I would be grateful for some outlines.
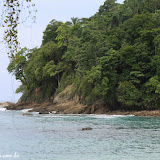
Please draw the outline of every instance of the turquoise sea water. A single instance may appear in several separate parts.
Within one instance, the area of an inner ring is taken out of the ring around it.
[[[21,111],[0,111],[0,160],[6,159],[7,160],[78,160],[160,160],[160,118],[146,118],[131,116],[115,116],[93,115],[40,115],[36,114],[33,116],[23,116]],[[94,130],[86,131],[82,131],[80,130],[85,127],[92,127]],[[12,156],[7,158],[8,155]]]

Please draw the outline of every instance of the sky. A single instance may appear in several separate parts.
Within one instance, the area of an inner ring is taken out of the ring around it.
[[[93,15],[98,11],[99,7],[103,4],[105,0],[32,0],[34,4],[35,3],[37,12],[33,12],[33,14],[36,14],[36,20],[32,23],[31,24],[28,20],[24,23],[19,25],[18,30],[19,34],[18,35],[21,47],[25,47],[29,48],[40,47],[42,40],[43,33],[46,27],[52,19],[55,19],[64,22],[69,21],[71,17],[76,17],[81,18],[85,17],[87,18]],[[21,84],[19,81],[15,80],[15,77],[7,72],[7,67],[9,63],[9,59],[7,54],[7,49],[3,41],[3,33],[4,31],[2,27],[0,27],[0,102],[8,101],[17,102],[21,95],[22,94],[15,94],[15,91],[17,87]],[[121,3],[124,1],[122,0],[118,0],[117,3]]]

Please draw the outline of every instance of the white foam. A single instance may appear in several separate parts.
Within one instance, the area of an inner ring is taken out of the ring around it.
[[[56,114],[56,111],[52,111],[51,114]]]
[[[118,118],[122,117],[135,116],[133,115],[104,115],[100,114],[102,115],[90,114],[48,114],[50,115],[45,115],[42,117],[51,118],[69,118],[76,117],[76,116],[78,117],[85,116],[83,117],[87,116],[85,117],[98,118],[107,118],[105,119],[114,118]]]
[[[65,117],[69,118],[78,117],[84,116],[88,116],[88,114],[51,114],[47,115],[43,115],[42,117],[46,117],[59,118],[67,118]]]
[[[25,109],[21,110],[21,112],[26,113],[34,108],[29,108],[31,109]]]
[[[6,108],[0,108],[0,111],[6,111]]]
[[[98,115],[92,114],[94,115],[88,115],[89,117],[96,118],[108,118],[106,119],[111,118],[118,118],[122,117],[135,116],[133,115]]]
[[[74,117],[76,116],[68,115],[60,115],[56,114],[58,115],[52,114],[54,115],[48,114],[50,115],[46,115],[42,117],[51,118],[69,118]]]

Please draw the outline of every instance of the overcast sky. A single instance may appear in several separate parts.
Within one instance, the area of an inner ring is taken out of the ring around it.
[[[34,3],[35,1],[37,11],[36,16],[37,17],[35,22],[31,25],[27,23],[25,23],[19,26],[19,40],[21,44],[21,47],[33,48],[37,46],[38,47],[41,45],[43,33],[48,23],[53,19],[59,20],[65,22],[65,21],[69,21],[71,17],[76,17],[80,18],[87,17],[87,18],[95,14],[98,10],[100,5],[104,5],[103,4],[105,0],[33,0]],[[7,50],[3,42],[3,28],[0,28],[0,102],[7,101],[17,102],[20,96],[20,93],[19,95],[15,94],[15,90],[20,84],[20,82],[16,81],[13,75],[9,74],[8,75],[7,69],[6,69],[9,63],[9,60],[7,56]],[[122,0],[118,0],[117,3],[121,3],[124,1]]]

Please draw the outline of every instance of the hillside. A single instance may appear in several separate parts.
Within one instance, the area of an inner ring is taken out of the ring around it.
[[[53,104],[57,111],[61,112],[61,107],[64,113],[78,113],[92,113],[96,113],[94,106],[100,107],[102,111],[97,111],[97,113],[119,110],[127,111],[134,110],[151,110],[160,109],[160,17],[160,5],[159,0],[125,0],[124,4],[119,4],[114,0],[106,0],[97,13],[89,18],[84,18],[80,19],[73,17],[70,22],[64,23],[53,19],[47,26],[44,32],[42,44],[40,48],[29,49],[25,48],[18,52],[16,59],[12,58],[7,70],[14,74],[16,78],[22,82],[22,85],[17,89],[17,93],[22,92],[23,94],[20,100],[19,104],[39,104],[48,103],[49,108],[44,104],[44,110],[48,109],[51,110]],[[67,93],[63,94],[67,87],[71,89]],[[67,101],[70,108],[65,106]],[[62,96],[67,94],[67,98]],[[94,110],[93,112],[87,109]],[[56,103],[57,97],[59,99]]]

